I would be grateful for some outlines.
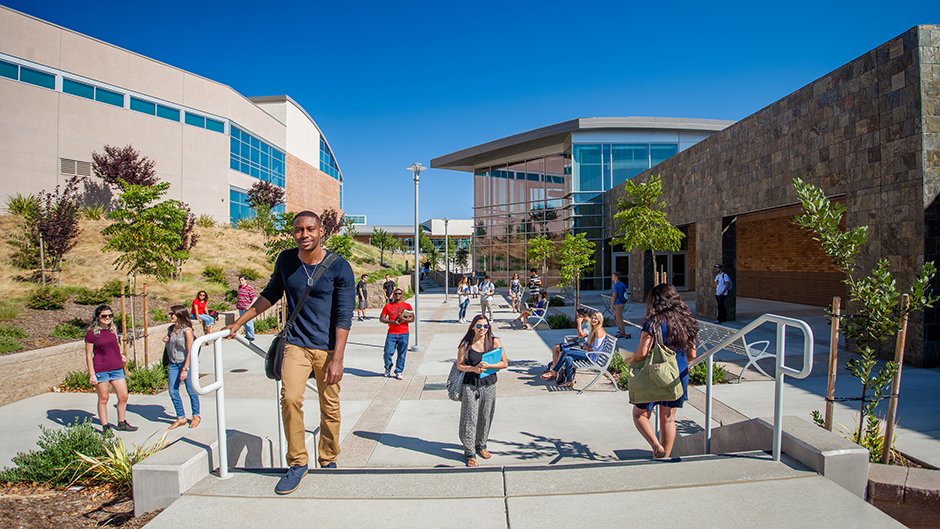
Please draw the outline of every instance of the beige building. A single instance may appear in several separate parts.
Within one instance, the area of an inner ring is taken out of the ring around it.
[[[103,152],[104,145],[131,145],[154,162],[158,178],[171,184],[170,196],[188,203],[196,215],[207,214],[224,223],[254,214],[246,202],[246,191],[260,179],[286,188],[286,210],[342,209],[343,175],[324,135],[310,114],[288,96],[248,98],[227,86],[16,11],[0,6],[0,111],[0,180],[3,186],[2,199],[18,193],[33,194],[62,184],[72,175],[91,176],[92,152]]]

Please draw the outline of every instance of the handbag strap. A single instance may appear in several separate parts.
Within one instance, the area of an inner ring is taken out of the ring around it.
[[[323,260],[319,264],[313,275],[309,279],[303,294],[295,306],[281,332],[286,334],[293,324],[298,316],[301,308],[304,304],[310,293],[313,287],[319,280],[323,274],[332,264],[336,259],[336,254],[330,251]],[[305,266],[302,261],[300,265]]]

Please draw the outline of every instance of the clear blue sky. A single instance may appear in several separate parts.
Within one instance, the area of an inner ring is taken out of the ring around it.
[[[413,218],[413,187],[406,166],[497,138],[577,117],[648,116],[741,119],[917,24],[940,23],[940,1],[773,2],[768,4],[705,2],[513,2],[509,1],[293,2],[148,2],[7,0],[11,7],[229,85],[247,96],[289,94],[309,111],[328,137],[345,175],[346,213],[366,214],[373,224],[409,224]],[[472,202],[471,177],[462,172],[431,170],[421,179],[421,220],[433,217],[470,218]]]

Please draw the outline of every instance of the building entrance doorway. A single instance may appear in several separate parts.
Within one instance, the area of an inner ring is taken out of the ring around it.
[[[686,291],[689,289],[688,282],[688,261],[687,252],[683,251],[682,252],[662,253],[655,256],[655,272],[666,272],[666,281],[672,284],[678,291]]]
[[[629,288],[630,286],[630,257],[628,253],[624,252],[613,252],[611,262],[611,276],[613,272],[619,272],[621,281]]]

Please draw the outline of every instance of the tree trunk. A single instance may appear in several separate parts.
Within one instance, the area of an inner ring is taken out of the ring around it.
[[[132,342],[132,347],[135,365],[137,365],[138,362],[136,346],[137,342],[136,325],[136,293],[136,274],[133,274],[131,293],[131,298],[130,309],[131,315],[130,322]]]

